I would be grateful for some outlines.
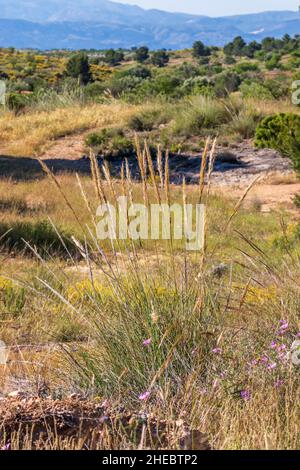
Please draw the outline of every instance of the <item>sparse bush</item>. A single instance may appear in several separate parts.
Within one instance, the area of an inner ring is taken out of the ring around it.
[[[21,113],[28,106],[32,103],[33,100],[31,96],[19,94],[20,93],[9,93],[6,97],[6,104],[7,108],[17,114]]]
[[[239,75],[233,72],[222,72],[224,73],[218,75],[215,79],[215,91],[218,97],[223,97],[231,93],[237,91],[241,82]]]
[[[239,74],[240,74],[251,71],[257,71],[259,70],[259,66],[255,63],[251,62],[241,62],[234,67],[234,71]]]
[[[289,81],[287,81],[285,76],[282,77],[280,76],[275,79],[268,79],[264,81],[264,87],[266,87],[270,92],[275,99],[278,99],[286,97],[290,92],[290,85]]]
[[[186,80],[185,80],[181,87],[182,91],[186,94],[197,95],[201,95],[213,97],[215,95],[213,83],[208,79],[205,77],[192,77]]]
[[[270,100],[274,99],[274,98],[270,90],[263,85],[256,82],[248,82],[244,81],[241,85],[239,89],[243,96],[243,97],[248,98],[253,98],[266,100]]]
[[[148,110],[142,111],[129,118],[128,125],[129,128],[138,132],[150,131],[157,127],[158,127],[162,124],[166,124],[170,119],[169,113],[165,111],[162,106],[158,108],[153,107],[153,108]]]
[[[280,66],[281,55],[276,53],[273,53],[270,58],[269,57],[265,64],[267,69],[269,70],[273,70],[281,67]]]
[[[88,147],[92,147],[95,152],[99,155],[104,158],[113,157],[128,157],[133,155],[135,151],[132,141],[126,137],[122,129],[109,128],[111,129],[104,128],[100,132],[92,133],[87,136],[85,142]]]
[[[249,139],[254,137],[257,125],[261,118],[260,114],[254,111],[246,109],[233,116],[232,120],[226,128],[230,133],[237,134],[244,139]]]
[[[172,130],[175,135],[189,137],[195,135],[201,135],[201,131],[205,129],[212,129],[216,131],[219,126],[226,123],[230,120],[230,115],[224,105],[212,99],[205,97],[200,97],[187,101],[181,110],[178,114],[173,125]]]

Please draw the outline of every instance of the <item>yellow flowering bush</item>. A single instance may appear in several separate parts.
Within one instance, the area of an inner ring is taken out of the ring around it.
[[[98,295],[103,299],[106,300],[112,299],[113,295],[111,288],[105,286],[98,281],[95,281],[93,285],[89,279],[87,279],[78,282],[73,285],[69,286],[66,293],[66,297],[69,302],[73,303],[77,303],[85,301]]]

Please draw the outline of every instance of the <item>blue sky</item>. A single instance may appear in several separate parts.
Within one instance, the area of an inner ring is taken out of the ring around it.
[[[180,11],[197,14],[201,14],[213,16],[219,16],[262,11],[271,10],[297,10],[300,3],[300,0],[253,0],[249,1],[233,0],[214,0],[210,2],[206,0],[114,0],[121,3],[134,4],[147,8],[157,8],[162,10],[175,11]]]

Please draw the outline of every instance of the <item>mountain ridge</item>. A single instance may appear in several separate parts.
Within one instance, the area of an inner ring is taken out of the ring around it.
[[[145,44],[154,49],[162,48],[175,49],[190,47],[195,40],[201,40],[210,45],[221,46],[238,35],[243,36],[245,40],[250,41],[254,39],[260,40],[266,36],[280,37],[285,34],[297,34],[300,30],[300,14],[289,10],[277,11],[267,11],[254,14],[213,17],[208,16],[166,12],[155,9],[147,10],[137,6],[122,4],[105,0],[66,0],[62,3],[58,0],[50,0],[46,3],[40,0],[11,0],[8,5],[7,0],[0,0],[0,46],[7,47],[49,49],[103,49],[111,47],[129,48]]]

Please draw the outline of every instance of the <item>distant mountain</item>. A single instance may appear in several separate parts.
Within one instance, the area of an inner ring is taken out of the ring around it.
[[[43,49],[60,48],[79,49],[119,47],[129,48],[135,46],[145,44],[154,49],[161,48],[167,48],[176,49],[190,47],[195,40],[200,39],[209,45],[223,45],[237,35],[243,36],[246,40],[261,39],[266,36],[280,37],[286,33],[293,35],[300,32],[300,13],[290,11],[278,11],[236,16],[215,18],[179,13],[172,13],[155,10],[145,10],[140,7],[117,3],[106,0],[16,0],[0,0],[0,46],[4,47],[13,46],[19,48],[29,47]]]

